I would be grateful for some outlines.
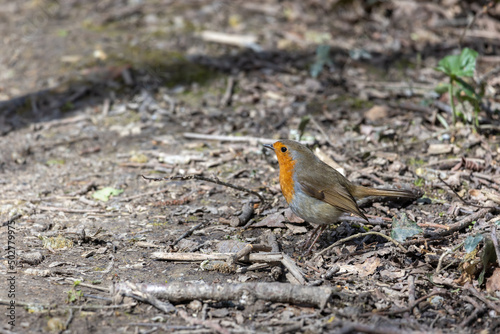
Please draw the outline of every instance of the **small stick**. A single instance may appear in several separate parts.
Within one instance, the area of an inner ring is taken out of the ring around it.
[[[282,255],[283,257],[281,261],[281,262],[289,271],[293,276],[301,285],[306,285],[307,281],[304,276],[300,269],[297,267],[295,263],[287,254],[283,253]]]
[[[231,103],[233,92],[235,81],[234,76],[229,76],[227,82],[227,84],[225,92],[221,99],[220,104],[223,108],[224,107],[231,105]]]
[[[329,246],[320,252],[315,255],[312,259],[313,260],[333,248],[341,244],[351,240],[369,235],[376,235],[384,238],[391,242],[401,250],[402,252],[407,253],[407,250],[398,242],[392,238],[379,232],[369,231],[371,232],[359,233],[340,240]]]
[[[247,136],[234,136],[216,135],[212,135],[197,133],[186,132],[182,134],[186,138],[190,139],[211,140],[219,141],[242,142],[260,142],[264,144],[272,144],[277,140],[264,138]]]
[[[100,273],[104,274],[109,273],[111,270],[114,264],[114,259],[115,259],[113,255],[110,255],[109,260],[109,264],[108,264],[106,269]]]
[[[81,282],[78,282],[78,286],[86,287],[100,291],[109,293],[110,292],[109,288],[105,288],[100,286],[89,284]],[[64,279],[68,281],[72,284],[75,284],[76,281],[80,281],[79,280],[72,278],[66,278]]]
[[[471,304],[474,308],[473,312],[466,318],[461,322],[459,326],[462,328],[466,327],[468,325],[476,319],[480,314],[484,312],[484,307],[480,305],[472,298],[468,296],[462,296],[462,299]]]
[[[275,253],[280,252],[280,248],[275,234],[271,232],[269,232],[267,236],[267,243],[271,248],[271,252]]]
[[[330,267],[324,275],[324,279],[329,280],[338,272],[340,271],[340,267],[338,265],[334,264],[331,268]]]
[[[229,258],[228,259],[227,261],[229,265],[232,265],[241,259],[253,252],[258,252],[262,251],[267,252],[271,250],[272,249],[268,246],[264,245],[256,245],[248,244],[244,247],[233,256]]]
[[[15,220],[19,219],[22,215],[21,214],[17,214],[15,215],[8,220],[4,222],[3,222],[1,226],[5,226],[10,225],[15,222]]]
[[[202,227],[205,223],[206,222],[203,222],[190,228],[189,230],[184,233],[169,246],[174,246],[183,239],[189,236],[196,230]]]
[[[485,216],[488,213],[495,209],[492,207],[487,207],[480,210],[473,214],[469,215],[466,217],[453,224],[449,225],[449,229],[441,231],[434,233],[426,233],[425,237],[426,236],[433,237],[431,238],[438,237],[443,237],[454,233],[467,227],[474,221]]]
[[[73,320],[74,316],[73,308],[72,310],[70,307],[69,311],[69,315],[68,318],[65,323],[64,328],[64,330],[66,330],[70,327],[69,326]]]
[[[372,317],[375,315],[380,315],[389,316],[407,312],[411,312],[413,309],[415,307],[420,303],[433,296],[438,295],[445,294],[445,292],[435,291],[431,293],[416,300],[407,307],[399,310],[391,311],[373,312],[369,312],[361,314],[361,316],[367,316]]]
[[[232,227],[236,227],[244,225],[251,219],[254,213],[254,203],[252,202],[248,202],[243,206],[242,211],[242,213],[238,216],[231,217],[230,224]]]
[[[258,197],[262,204],[266,202],[264,197],[258,193],[254,191],[235,185],[215,179],[201,176],[197,175],[193,175],[177,176],[157,178],[148,177],[144,175],[141,176],[145,179],[152,181],[166,181],[179,180],[183,181],[195,179],[198,180],[210,182],[228,187],[245,192],[252,194]]]
[[[218,260],[227,261],[228,258],[234,256],[234,253],[213,253],[209,254],[195,253],[175,253],[157,252],[153,252],[150,257],[157,260],[172,261],[186,261],[201,262],[207,260]],[[263,262],[267,263],[272,262],[281,262],[282,258],[283,258],[281,253],[250,253],[245,261],[252,262]]]
[[[465,204],[468,205],[480,208],[487,208],[498,209],[498,207],[492,206],[486,206],[474,204],[469,202],[464,199],[448,184],[441,178],[439,174],[437,174],[438,179],[448,187],[459,199],[461,201]]]
[[[440,256],[438,263],[438,265],[435,272],[437,274],[440,272],[443,260],[446,256],[456,251],[465,244],[463,242],[461,243],[452,249],[449,249]]]
[[[45,211],[56,211],[70,213],[105,213],[105,211],[98,209],[72,209],[63,207],[45,206],[38,206],[35,208]]]
[[[414,303],[416,299],[415,298],[415,277],[414,275],[410,275],[408,278],[408,292],[409,294],[408,301],[410,304],[410,305]],[[413,312],[414,315],[418,317],[420,316],[420,313],[417,305],[414,309]]]
[[[491,230],[491,238],[494,245],[495,250],[497,257],[497,262],[499,265],[500,267],[500,248],[497,236],[496,229],[496,223],[492,223]]]
[[[490,309],[494,310],[497,314],[500,314],[500,307],[499,305],[494,303],[486,298],[481,294],[469,283],[467,283],[465,287],[467,291],[487,305]]]
[[[446,225],[434,223],[418,223],[416,224],[420,227],[428,227],[435,228],[448,229],[446,230],[450,229],[450,227]]]

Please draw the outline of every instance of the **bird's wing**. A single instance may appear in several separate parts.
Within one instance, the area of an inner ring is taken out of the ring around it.
[[[306,177],[305,179],[300,180],[299,184],[302,190],[308,195],[312,197],[325,202],[335,207],[344,212],[349,212],[354,214],[368,221],[367,217],[363,213],[358,206],[353,196],[351,195],[346,187],[340,184],[334,189],[319,189],[311,184]]]

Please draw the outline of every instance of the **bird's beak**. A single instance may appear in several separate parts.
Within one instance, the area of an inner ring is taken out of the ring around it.
[[[273,145],[269,144],[264,144],[263,146],[267,149],[273,150],[274,152],[274,148]]]

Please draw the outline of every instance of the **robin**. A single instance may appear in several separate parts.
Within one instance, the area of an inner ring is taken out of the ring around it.
[[[310,223],[318,225],[304,247],[308,245],[316,233],[316,237],[307,251],[308,254],[320,235],[329,224],[337,222],[342,213],[351,213],[369,221],[358,206],[356,200],[370,196],[402,197],[407,198],[416,198],[420,196],[409,190],[377,189],[353,184],[337,171],[317,158],[309,148],[295,141],[289,140],[279,140],[272,145],[268,144],[263,146],[274,151],[278,159],[280,172],[279,177],[281,189],[287,203],[295,214]]]

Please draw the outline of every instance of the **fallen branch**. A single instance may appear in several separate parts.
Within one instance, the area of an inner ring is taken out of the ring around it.
[[[211,284],[187,282],[174,282],[166,284],[134,284],[130,282],[124,283],[116,283],[111,288],[112,294],[116,296],[138,296],[149,302],[149,298],[165,299],[172,303],[176,303],[197,300],[234,301],[238,302],[243,305],[252,305],[256,299],[279,303],[302,304],[312,305],[323,309],[335,289],[325,287],[315,287],[295,285],[284,283],[272,283],[268,282],[262,283],[218,284]]]
[[[266,203],[265,198],[260,194],[254,191],[235,185],[212,178],[205,177],[197,175],[174,176],[170,177],[155,178],[149,177],[142,175],[143,178],[150,181],[166,181],[179,180],[183,181],[196,179],[197,180],[205,181],[210,182],[228,187],[248,193],[252,194],[258,197],[261,203]]]
[[[448,230],[444,230],[437,232],[430,232],[426,233],[425,237],[441,237],[450,235],[456,232],[465,228],[478,219],[484,217],[488,213],[493,211],[496,209],[493,207],[486,207],[473,214],[469,215],[455,223],[450,225]]]

